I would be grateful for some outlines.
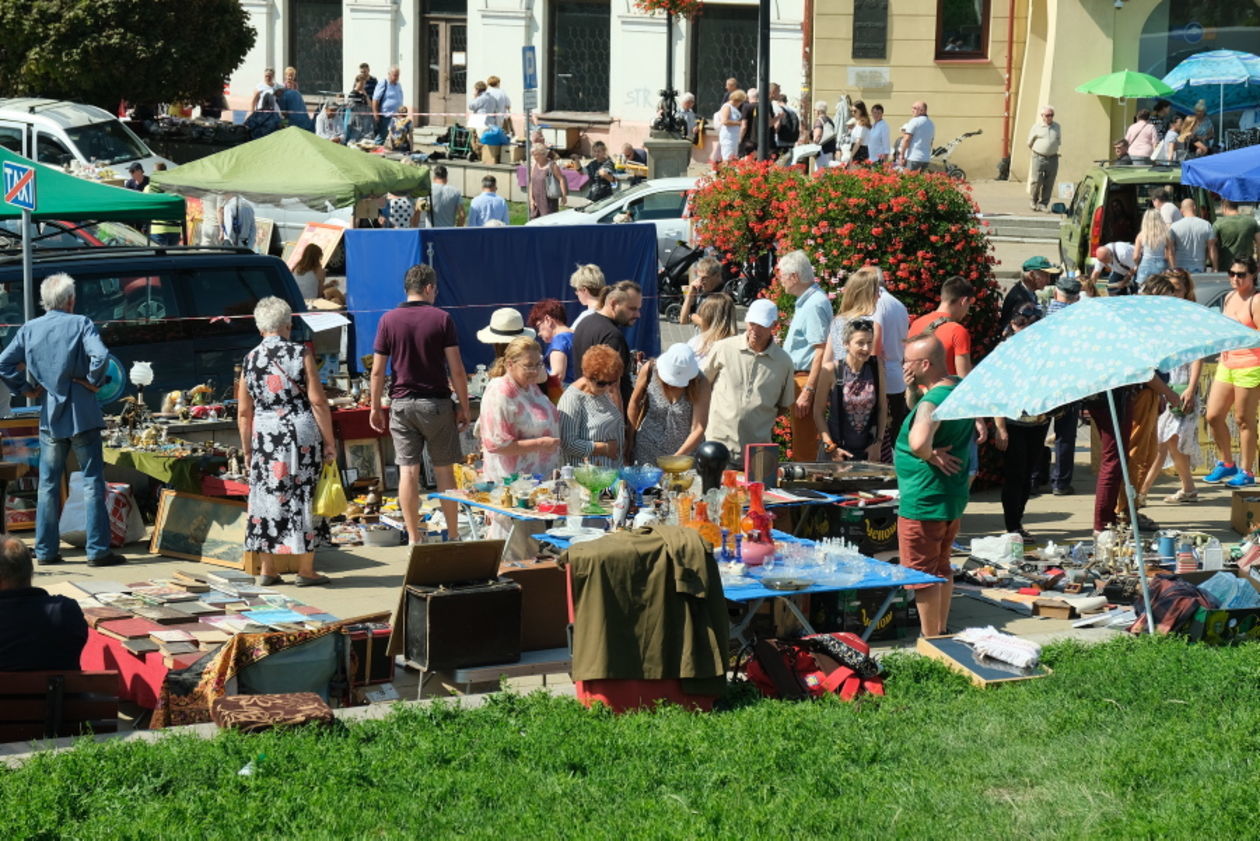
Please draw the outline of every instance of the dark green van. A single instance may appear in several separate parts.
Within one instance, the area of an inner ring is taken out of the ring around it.
[[[1085,273],[1093,261],[1093,253],[1099,246],[1121,241],[1133,242],[1139,230],[1142,214],[1150,206],[1150,194],[1158,188],[1168,188],[1176,204],[1188,197],[1196,201],[1202,218],[1214,221],[1214,211],[1210,194],[1202,188],[1185,186],[1180,183],[1180,166],[1100,165],[1092,166],[1078,181],[1070,204],[1055,203],[1051,210],[1064,216],[1060,229],[1060,261],[1066,269]]]

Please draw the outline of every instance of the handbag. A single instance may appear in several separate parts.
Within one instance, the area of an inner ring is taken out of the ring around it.
[[[825,145],[835,140],[837,135],[834,121],[827,119],[823,123],[821,138],[819,142],[820,145]]]
[[[331,518],[344,514],[348,506],[347,500],[338,470],[335,464],[324,464],[322,475],[316,488],[313,505],[313,513],[317,516]]]
[[[552,199],[559,199],[563,195],[560,182],[554,170],[554,165],[549,164],[545,179],[545,189],[547,198]]]

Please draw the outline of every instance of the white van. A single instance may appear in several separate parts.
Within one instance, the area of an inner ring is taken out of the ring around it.
[[[128,168],[134,161],[142,164],[146,173],[151,173],[159,161],[174,169],[176,164],[155,154],[125,124],[103,109],[90,105],[40,98],[0,99],[0,145],[13,152],[52,166],[64,167],[76,159],[86,166],[94,162],[99,166],[108,166],[124,179]]]

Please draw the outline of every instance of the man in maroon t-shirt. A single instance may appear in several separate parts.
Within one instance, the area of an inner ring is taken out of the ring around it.
[[[469,422],[469,402],[466,372],[460,357],[456,329],[449,314],[433,305],[438,293],[436,272],[429,266],[421,264],[408,269],[404,281],[406,301],[382,317],[376,333],[370,388],[370,425],[379,433],[390,430],[400,471],[399,500],[411,544],[419,543],[419,488],[423,449],[427,442],[439,492],[455,488],[453,465],[463,459],[458,435]],[[443,500],[442,505],[450,540],[458,540],[458,503]],[[393,377],[388,427],[381,404],[387,363],[392,367]],[[458,407],[451,405],[452,385],[458,400]]]

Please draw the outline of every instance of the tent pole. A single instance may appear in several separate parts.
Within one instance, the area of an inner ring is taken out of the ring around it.
[[[1138,516],[1135,497],[1135,492],[1130,480],[1126,448],[1123,444],[1123,438],[1115,404],[1114,391],[1109,389],[1106,394],[1114,432],[1113,437],[1118,451],[1125,491],[1127,498],[1134,543],[1134,555],[1136,568],[1146,608],[1146,621],[1148,630],[1151,635],[1155,635],[1155,626],[1151,610],[1151,602],[1139,529]]]

